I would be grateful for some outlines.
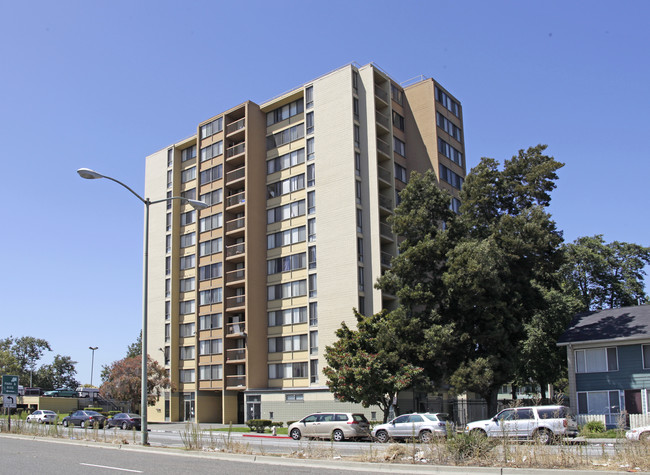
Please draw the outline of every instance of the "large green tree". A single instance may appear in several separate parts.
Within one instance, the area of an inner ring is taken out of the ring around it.
[[[57,354],[51,364],[41,366],[34,375],[34,380],[38,387],[47,388],[67,388],[76,389],[80,384],[75,376],[77,373],[75,366],[77,362],[72,360],[70,356],[63,356]]]
[[[366,408],[374,405],[379,406],[383,413],[383,422],[387,421],[391,405],[398,392],[411,386],[420,376],[423,370],[405,361],[400,354],[382,343],[378,336],[386,322],[386,313],[381,313],[366,317],[355,311],[357,322],[357,329],[352,329],[343,322],[341,327],[335,332],[338,339],[333,345],[326,348],[325,358],[329,366],[322,369],[327,379],[327,385],[338,400],[363,404]]]
[[[644,278],[645,274],[644,267],[650,263],[650,248],[631,243],[615,241],[610,243],[605,242],[602,235],[588,237],[580,237],[573,242],[564,246],[566,262],[562,269],[563,285],[566,292],[580,300],[582,312],[599,308],[612,308],[646,303],[648,298],[645,292]]]

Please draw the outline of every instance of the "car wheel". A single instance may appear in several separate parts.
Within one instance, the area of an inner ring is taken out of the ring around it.
[[[344,436],[343,432],[339,429],[335,429],[332,433],[332,440],[337,441],[335,442],[340,442],[344,440]]]
[[[486,437],[487,435],[485,431],[481,429],[473,429],[470,431],[470,435],[472,435],[475,437]]]
[[[87,427],[86,426],[86,421],[81,421],[80,423],[80,427],[83,428]]]
[[[290,435],[293,440],[300,440],[301,436],[301,433],[299,429],[295,428],[291,430]]]
[[[63,424],[64,427],[68,427],[69,426],[69,422],[68,420],[64,420],[62,424]]]
[[[553,436],[552,432],[550,430],[542,428],[538,430],[534,433],[534,437],[535,441],[541,444],[546,445],[551,443]]]
[[[124,422],[121,427],[122,427],[122,430],[127,430],[128,428],[128,424],[125,422]]]
[[[641,433],[639,436],[639,440],[642,441],[646,442],[650,441],[650,431],[648,431]]]
[[[419,434],[419,438],[420,442],[427,444],[431,442],[433,439],[432,433],[428,430],[424,430]]]
[[[41,419],[36,421],[40,424],[43,424],[45,421]]]
[[[389,441],[389,437],[388,433],[384,430],[379,430],[378,432],[377,430],[376,436],[377,440],[382,443],[386,443]]]

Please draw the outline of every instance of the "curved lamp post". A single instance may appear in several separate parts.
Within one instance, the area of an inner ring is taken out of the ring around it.
[[[143,198],[128,186],[117,179],[107,176],[86,168],[81,168],[76,171],[83,179],[94,179],[105,178],[118,184],[125,188],[140,200],[145,206],[144,248],[143,257],[143,287],[142,320],[142,348],[141,391],[141,427],[142,445],[148,445],[147,420],[148,395],[147,382],[147,318],[148,310],[147,306],[148,290],[148,264],[149,218],[149,208],[151,204],[166,202],[173,200],[179,200],[190,205],[197,210],[205,209],[209,207],[205,202],[175,196],[152,201],[148,198]]]

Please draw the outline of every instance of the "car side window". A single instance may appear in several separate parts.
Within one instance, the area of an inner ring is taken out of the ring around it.
[[[535,418],[532,409],[518,409],[516,412],[516,418],[520,420],[534,419]]]
[[[321,422],[329,422],[333,420],[333,415],[331,414],[323,414],[319,417],[318,421]]]
[[[422,422],[423,418],[419,415],[410,415],[409,418],[408,422],[411,423],[413,423]]]
[[[397,418],[393,420],[395,421],[392,421],[396,424],[401,423],[406,423],[408,420],[408,416],[400,416]]]
[[[345,414],[336,414],[335,416],[335,420],[344,422],[348,420],[348,416]]]
[[[512,409],[506,409],[501,412],[496,416],[497,420],[501,421],[505,421],[510,420],[512,419],[515,413],[516,412]]]
[[[318,419],[318,416],[316,415],[310,415],[303,419],[304,424],[305,423],[309,423],[314,422]]]

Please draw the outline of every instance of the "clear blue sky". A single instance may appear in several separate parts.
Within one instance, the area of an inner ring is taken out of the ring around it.
[[[195,133],[196,123],[249,99],[259,103],[350,62],[377,64],[399,82],[421,75],[436,78],[463,103],[468,170],[484,155],[504,161],[522,148],[541,143],[549,144],[548,153],[564,162],[551,210],[567,241],[601,232],[607,241],[621,240],[650,246],[648,217],[650,69],[650,1],[401,1],[191,1],[4,1],[0,5],[0,127],[3,167],[0,247],[2,268],[0,338],[26,335],[48,339],[54,351],[42,361],[48,364],[54,354],[68,355],[78,362],[78,379],[87,384],[90,379],[91,346],[97,346],[94,383],[99,382],[100,367],[122,358],[141,328],[141,295],[143,208],[133,196],[112,182],[81,180],[74,171],[83,166],[120,179],[142,194],[144,187],[144,156]]]

